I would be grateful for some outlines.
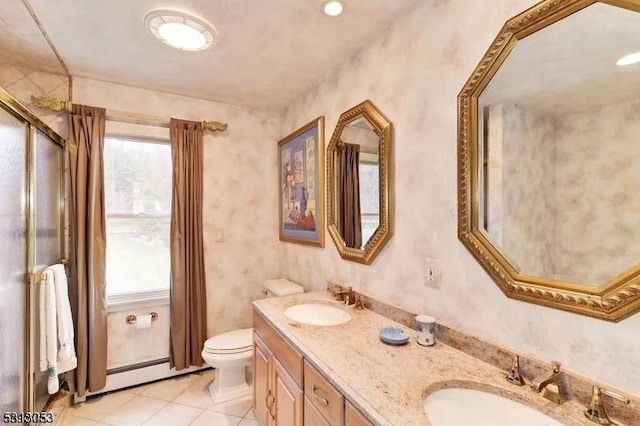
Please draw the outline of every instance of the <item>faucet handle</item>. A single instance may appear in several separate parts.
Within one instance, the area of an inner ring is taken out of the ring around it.
[[[525,383],[520,371],[519,355],[514,355],[511,369],[506,377],[506,380],[511,383],[518,386],[523,386]]]
[[[584,411],[585,417],[595,423],[602,425],[609,425],[614,424],[609,418],[602,403],[602,395],[606,395],[629,405],[630,401],[626,396],[595,385],[593,385],[591,401]]]
[[[560,362],[556,361],[551,361],[551,363],[553,370],[554,373],[558,373],[560,372],[561,364]]]
[[[356,294],[355,297],[355,304],[354,308],[357,309],[365,309],[365,307],[364,303],[362,299],[362,295],[358,294]]]

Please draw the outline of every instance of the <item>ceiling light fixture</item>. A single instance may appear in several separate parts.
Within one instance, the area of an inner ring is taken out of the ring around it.
[[[619,59],[616,63],[619,66],[625,66],[640,63],[640,52],[636,52],[625,56]]]
[[[341,1],[337,0],[327,0],[322,3],[322,10],[324,14],[331,17],[335,17],[341,15],[344,9],[344,5]]]
[[[145,24],[156,38],[168,45],[178,49],[192,51],[199,51],[207,49],[215,45],[218,38],[218,34],[213,26],[200,19],[182,12],[170,10],[157,10],[148,13],[145,17]]]

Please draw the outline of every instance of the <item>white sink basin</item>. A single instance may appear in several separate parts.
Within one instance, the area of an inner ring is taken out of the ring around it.
[[[326,304],[318,303],[304,303],[289,307],[284,312],[285,316],[295,321],[305,324],[323,326],[329,326],[338,325],[349,321],[351,317],[348,313],[338,308]]]
[[[434,426],[466,426],[470,425],[479,426],[564,426],[560,422],[534,409],[512,400],[493,394],[477,390],[457,388],[437,390],[426,397],[424,405],[424,409],[430,422]]]

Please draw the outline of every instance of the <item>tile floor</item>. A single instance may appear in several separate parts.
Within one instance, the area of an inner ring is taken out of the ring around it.
[[[198,372],[128,389],[90,398],[84,403],[70,407],[67,411],[62,426],[137,426],[141,425],[148,426],[257,426],[251,410],[251,398],[219,404],[212,403],[207,389],[214,376],[214,370]]]

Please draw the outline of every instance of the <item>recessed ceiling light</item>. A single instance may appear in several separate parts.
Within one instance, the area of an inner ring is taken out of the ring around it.
[[[327,0],[322,3],[322,10],[327,16],[334,17],[338,16],[342,13],[344,9],[344,5],[341,1],[337,0]]]
[[[154,36],[164,43],[178,49],[192,51],[199,51],[207,49],[215,45],[218,38],[218,34],[213,26],[200,19],[182,12],[169,10],[156,10],[148,13],[145,17],[145,24]]]
[[[636,52],[625,56],[619,59],[616,64],[619,66],[625,66],[640,63],[640,52]]]

